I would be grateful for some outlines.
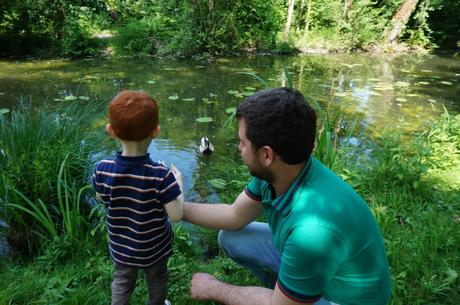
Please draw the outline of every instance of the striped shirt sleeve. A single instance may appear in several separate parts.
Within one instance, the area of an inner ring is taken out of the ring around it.
[[[181,193],[180,187],[177,181],[176,180],[174,175],[171,170],[168,170],[168,171],[165,176],[161,185],[161,188],[159,192],[159,199],[160,203],[164,205],[177,198]]]
[[[98,165],[96,165],[96,167],[93,172],[92,177],[92,183],[93,189],[94,189],[96,193],[98,193],[102,194],[102,187],[99,185],[98,184],[97,169]]]

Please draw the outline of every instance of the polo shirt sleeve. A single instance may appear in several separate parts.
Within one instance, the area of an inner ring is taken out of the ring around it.
[[[314,302],[320,299],[322,295],[339,266],[346,258],[348,254],[348,248],[342,238],[334,231],[326,227],[318,225],[310,225],[296,228],[292,231],[287,240],[282,254],[281,263],[278,281],[278,286],[283,293],[289,298],[299,302]]]
[[[159,192],[159,198],[160,203],[164,205],[177,198],[181,193],[180,187],[176,180],[174,175],[171,170],[168,169],[167,173],[166,174],[163,179],[163,181],[161,185],[161,189]]]
[[[257,201],[261,201],[262,199],[261,180],[254,177],[252,179],[247,186],[245,190],[245,193],[251,198]]]

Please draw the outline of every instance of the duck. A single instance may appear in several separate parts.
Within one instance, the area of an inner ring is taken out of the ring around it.
[[[203,136],[201,139],[199,149],[200,153],[204,155],[209,155],[214,152],[214,147],[207,137]]]

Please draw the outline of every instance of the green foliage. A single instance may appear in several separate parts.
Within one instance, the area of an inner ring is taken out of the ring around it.
[[[33,109],[31,104],[23,101],[17,110],[5,115],[0,115],[0,142],[1,152],[0,157],[1,181],[2,187],[0,191],[2,217],[11,225],[10,239],[17,250],[29,252],[36,250],[45,239],[53,239],[64,233],[73,238],[78,236],[81,209],[80,199],[88,178],[88,157],[90,152],[94,150],[94,139],[88,136],[87,129],[90,123],[92,115],[96,113],[98,108],[96,104],[81,105],[76,104],[68,105],[63,109],[53,109],[53,113],[42,109],[38,110]]]
[[[60,44],[60,53],[65,56],[72,57],[79,57],[93,55],[100,52],[101,44],[94,36],[95,31],[93,21],[93,13],[95,9],[92,9],[88,7],[71,7],[72,9],[70,15],[66,17],[62,30],[62,37],[58,43]]]
[[[119,28],[117,37],[115,38],[114,43],[115,51],[119,54],[126,55],[152,54],[154,50],[154,44],[152,43],[154,38],[152,29],[149,23],[145,20],[136,20],[132,19],[127,22],[125,26]]]
[[[384,34],[392,27],[392,20],[403,1],[398,0],[380,1],[369,0],[347,1],[314,0],[296,1],[288,42],[284,34],[287,18],[287,1],[276,0],[226,1],[221,0],[171,1],[147,0],[126,1],[122,0],[74,1],[67,0],[53,1],[48,0],[30,1],[5,0],[0,3],[0,40],[2,47],[0,55],[60,55],[75,57],[97,54],[106,45],[94,36],[98,31],[115,29],[119,36],[114,43],[117,54],[125,55],[153,54],[164,56],[195,56],[208,57],[221,54],[250,53],[273,50],[282,54],[293,53],[297,49],[346,50],[369,49],[384,41]],[[460,5],[455,0],[420,0],[399,40],[413,46],[444,46],[456,50],[459,30]]]
[[[37,1],[22,1],[8,0],[0,4],[0,43],[2,47],[0,55],[47,55],[51,54],[55,55],[78,56],[90,55],[95,53],[98,45],[92,36],[94,30],[98,25],[94,16],[104,14],[104,1],[70,1],[66,0],[56,1],[41,0]]]
[[[431,122],[428,130],[420,135],[426,140],[426,146],[430,151],[430,158],[428,158],[427,162],[430,167],[441,169],[445,169],[460,161],[460,115],[451,116],[444,107],[444,112],[440,119]]]

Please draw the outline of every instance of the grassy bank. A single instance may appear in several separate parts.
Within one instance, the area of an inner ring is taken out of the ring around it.
[[[342,144],[335,155],[334,169],[366,199],[381,227],[389,257],[393,279],[392,305],[414,305],[429,304],[456,305],[460,297],[458,289],[458,273],[460,269],[460,210],[459,147],[460,116],[454,117],[446,114],[437,121],[432,123],[423,134],[402,137],[396,133],[385,132],[385,137],[353,146]],[[0,263],[0,304],[107,304],[110,299],[110,286],[113,269],[107,250],[107,240],[102,217],[89,217],[89,211],[81,210],[75,217],[86,217],[75,238],[71,238],[59,211],[51,217],[57,233],[57,238],[51,238],[39,229],[39,224],[34,225],[41,242],[35,253],[24,256],[16,256]],[[222,280],[241,285],[261,285],[249,272],[236,265],[220,253],[216,243],[217,233],[182,224],[174,227],[175,235],[174,254],[169,263],[170,271],[169,298],[175,304],[212,304],[204,302],[196,302],[189,299],[188,285],[192,274],[198,271],[211,272]],[[241,176],[246,170],[229,163],[230,170],[222,169],[222,180],[234,181],[221,190],[221,197],[229,200],[241,190]],[[143,304],[147,293],[144,281],[140,280],[131,304]],[[58,205],[59,197],[65,197],[65,192],[58,193],[56,188],[51,188],[50,202]],[[57,174],[65,158],[64,154],[58,162],[45,164]],[[78,180],[72,184],[77,191],[86,184]],[[78,197],[70,196],[69,206],[76,207]],[[80,165],[87,169],[91,162],[87,157]],[[5,197],[2,193],[1,212],[5,211]],[[2,135],[10,127],[6,120]],[[68,121],[63,121],[59,128],[65,128]],[[26,145],[27,141],[17,141],[17,145]],[[25,203],[20,197],[16,197],[18,203]],[[67,181],[65,190],[71,190]]]

